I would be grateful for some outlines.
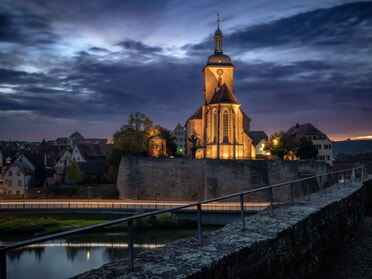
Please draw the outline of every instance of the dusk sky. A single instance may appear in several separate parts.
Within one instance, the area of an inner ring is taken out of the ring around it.
[[[203,103],[203,67],[214,50],[213,35],[216,28],[216,13],[220,13],[220,27],[224,35],[223,50],[237,67],[235,71],[235,93],[245,113],[252,119],[251,130],[265,131],[268,136],[278,131],[286,131],[295,124],[311,123],[334,140],[372,136],[372,1],[316,0],[260,0],[238,1],[200,0],[191,1],[167,0],[0,0],[0,140],[19,140],[38,141],[66,137],[77,131],[87,138],[106,138],[111,140],[114,133],[127,123],[130,113],[139,111],[149,117],[155,124],[173,130],[179,122],[182,126]]]

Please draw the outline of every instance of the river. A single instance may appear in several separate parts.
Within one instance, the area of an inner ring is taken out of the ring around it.
[[[127,232],[122,232],[109,233],[90,233],[68,236],[63,238],[36,244],[13,250],[7,252],[7,279],[66,279],[92,269],[98,268],[104,264],[112,261],[127,257]],[[151,229],[134,233],[133,237],[134,245],[134,252],[137,253],[143,250],[161,246],[169,242],[196,234],[196,230],[190,229],[181,229],[155,230]],[[2,238],[2,245],[15,241],[10,237],[7,239]],[[204,229],[209,231],[217,228],[210,227]]]

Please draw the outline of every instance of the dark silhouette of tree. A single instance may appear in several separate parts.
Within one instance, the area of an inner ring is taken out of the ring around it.
[[[190,141],[192,145],[191,148],[192,158],[196,158],[196,152],[198,148],[201,148],[197,146],[199,145],[197,144],[199,139],[194,135],[192,135],[188,140]]]
[[[167,154],[168,154],[171,156],[175,156],[177,151],[177,146],[175,142],[174,141],[175,137],[172,135],[171,131],[161,126],[157,125],[156,128],[159,131],[161,135],[166,141]]]
[[[296,154],[297,156],[304,160],[314,160],[316,159],[318,154],[318,150],[311,141],[306,139],[303,136],[300,140],[299,146],[298,150]]]

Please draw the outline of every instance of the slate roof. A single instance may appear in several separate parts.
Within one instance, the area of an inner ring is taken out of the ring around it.
[[[94,161],[80,162],[79,161],[79,165],[81,170],[85,175],[94,174],[105,174],[107,171],[108,166],[107,165],[107,161],[103,160],[92,160]]]
[[[107,145],[103,144],[77,144],[77,146],[79,150],[83,157],[87,160],[104,160],[106,159],[106,155],[108,152],[109,147]]]
[[[196,119],[200,119],[201,121],[202,117],[202,107],[200,107],[191,117],[187,119],[186,123],[189,121],[190,120]],[[185,125],[186,126],[187,124],[185,124]]]
[[[223,84],[214,94],[210,102],[210,104],[226,103],[239,104],[238,100],[236,99],[234,95],[226,85],[227,84]]]
[[[295,140],[300,140],[303,136],[308,135],[322,135],[326,136],[325,134],[320,131],[311,124],[310,123],[306,123],[301,125],[297,124],[296,125],[291,127],[287,132],[287,134],[295,138]]]
[[[248,134],[248,136],[252,139],[252,143],[254,146],[258,146],[256,145],[263,139],[267,140],[268,138],[268,137],[264,131],[250,131]]]

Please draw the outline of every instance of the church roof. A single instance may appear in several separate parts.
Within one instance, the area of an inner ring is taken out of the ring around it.
[[[223,84],[214,94],[210,102],[210,104],[225,103],[239,104],[238,100],[236,99],[234,95],[231,91],[226,85],[227,84]]]
[[[207,65],[212,65],[229,66],[227,65],[233,66],[231,58],[227,55],[225,55],[221,53],[216,53],[214,54],[209,56],[207,63]]]
[[[187,120],[198,119],[202,119],[202,109],[201,107]]]

